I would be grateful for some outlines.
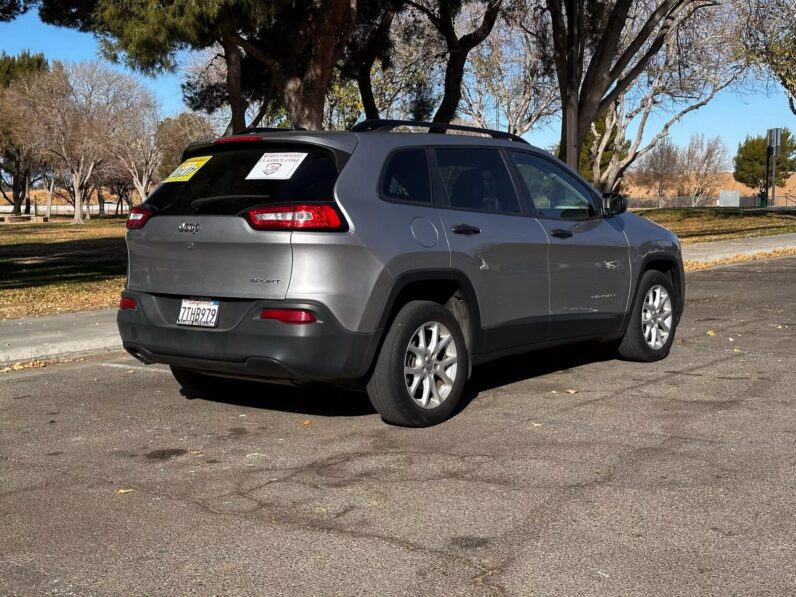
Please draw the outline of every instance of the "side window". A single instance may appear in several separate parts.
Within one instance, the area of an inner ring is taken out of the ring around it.
[[[445,148],[436,150],[437,165],[443,184],[445,192],[451,207],[472,210],[517,214],[521,213],[519,202],[514,190],[511,179],[499,151],[491,149]]]
[[[529,193],[534,206],[541,217],[560,219],[581,219],[597,216],[591,193],[586,186],[566,171],[550,161],[528,153],[510,152],[513,160]]]
[[[422,203],[431,203],[430,179],[425,150],[421,149],[416,149],[396,152],[389,158],[381,184],[381,192],[384,197],[395,200]]]

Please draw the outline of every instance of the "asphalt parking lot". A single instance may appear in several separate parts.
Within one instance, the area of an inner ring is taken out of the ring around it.
[[[687,310],[671,357],[650,366],[613,361],[602,345],[586,345],[524,355],[477,369],[468,403],[450,422],[423,430],[390,427],[381,422],[363,395],[323,387],[308,390],[240,384],[215,400],[188,400],[166,371],[118,355],[0,375],[0,594],[401,595],[782,595],[796,594],[796,258],[721,268],[689,275]]]

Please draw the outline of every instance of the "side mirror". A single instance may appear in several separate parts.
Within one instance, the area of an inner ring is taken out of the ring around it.
[[[617,193],[610,192],[603,194],[603,200],[604,214],[608,216],[615,216],[624,213],[628,207],[628,198]]]

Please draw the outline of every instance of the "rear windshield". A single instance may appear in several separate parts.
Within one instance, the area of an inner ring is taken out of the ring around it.
[[[259,145],[256,149],[250,145],[245,148],[220,147],[198,152],[179,166],[147,199],[146,205],[153,207],[162,215],[235,215],[256,206],[278,203],[313,202],[334,202],[333,191],[338,172],[333,154],[327,150],[305,145],[273,146]]]

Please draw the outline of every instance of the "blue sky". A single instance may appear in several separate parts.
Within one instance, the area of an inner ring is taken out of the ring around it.
[[[796,130],[796,118],[789,109],[784,92],[778,88],[770,91],[762,90],[758,93],[747,93],[741,96],[733,92],[724,92],[703,108],[688,115],[672,128],[670,135],[674,143],[684,146],[692,134],[701,132],[707,136],[721,136],[732,156],[740,142],[748,135],[763,134],[769,128],[786,126]],[[47,58],[68,61],[89,60],[97,57],[98,45],[92,35],[68,29],[58,28],[41,23],[34,10],[10,23],[0,23],[0,50],[10,54],[15,54],[25,49],[35,52],[43,52]],[[141,81],[155,93],[165,114],[175,114],[183,109],[179,76],[175,74],[165,74],[154,78],[140,76]],[[527,134],[528,141],[541,147],[548,147],[558,142],[558,121]],[[654,132],[667,118],[663,117],[648,124],[648,131]],[[114,68],[125,69],[121,66],[114,64]]]

